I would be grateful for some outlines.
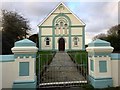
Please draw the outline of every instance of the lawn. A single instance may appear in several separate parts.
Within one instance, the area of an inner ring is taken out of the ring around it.
[[[73,61],[77,64],[87,64],[88,60],[87,62],[88,58],[87,53],[86,51],[70,51],[66,52],[68,53]]]
[[[55,52],[49,51],[41,51],[37,53],[36,62],[36,72],[38,76],[38,73],[42,74],[46,69],[52,60],[53,56],[54,58]]]
[[[86,78],[87,78],[88,70],[88,55],[86,51],[70,51],[68,52],[67,52],[71,58],[72,60],[75,64],[79,72]]]

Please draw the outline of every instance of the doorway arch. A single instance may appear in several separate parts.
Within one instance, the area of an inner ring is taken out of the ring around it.
[[[59,51],[65,51],[65,42],[64,38],[60,38],[58,42],[58,45]]]

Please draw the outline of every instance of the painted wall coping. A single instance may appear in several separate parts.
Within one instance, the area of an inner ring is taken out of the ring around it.
[[[0,62],[10,62],[15,60],[14,57],[14,55],[0,55]]]
[[[113,51],[114,48],[110,46],[106,46],[104,47],[87,47],[86,50],[88,52],[109,52],[109,53]]]
[[[13,53],[36,53],[38,50],[38,48],[34,46],[30,46],[32,47],[14,47],[11,49]]]
[[[16,80],[12,83],[17,84],[29,83],[33,83],[37,81],[35,80]]]
[[[26,47],[33,46],[37,46],[35,45],[37,44],[32,41],[28,39],[25,39],[15,42],[15,47],[23,47],[28,46]]]
[[[114,60],[120,60],[120,53],[112,53],[111,55],[111,59]]]
[[[99,39],[97,39],[88,44],[89,47],[93,47],[104,46],[110,46],[110,43],[106,41]]]

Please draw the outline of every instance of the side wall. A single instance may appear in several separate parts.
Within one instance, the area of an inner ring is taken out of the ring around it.
[[[2,74],[0,74],[0,90],[2,89]],[[0,72],[2,72],[2,63],[0,61]]]
[[[17,71],[15,67],[15,63],[13,62],[3,62],[2,65],[2,88],[12,88],[13,82],[17,76]]]
[[[17,69],[15,67],[14,55],[0,55],[1,59],[2,57],[2,61],[0,61],[0,63],[2,66],[2,88],[12,88],[13,82],[17,76]]]
[[[112,66],[111,64],[112,70],[112,74],[113,82],[113,86],[120,86],[120,69],[119,71],[120,67],[120,53],[113,53],[111,54]]]

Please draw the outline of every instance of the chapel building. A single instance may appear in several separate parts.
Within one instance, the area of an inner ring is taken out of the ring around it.
[[[38,25],[39,27],[39,50],[42,51],[46,51],[44,50],[50,51],[48,50],[53,51],[70,51],[75,50],[73,51],[80,50],[85,50],[85,23],[80,19],[73,13],[72,12],[65,4],[61,2],[61,3],[57,5],[57,6],[43,21]]]

